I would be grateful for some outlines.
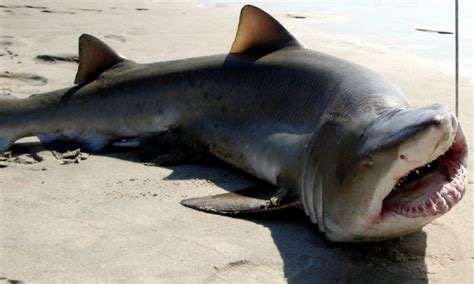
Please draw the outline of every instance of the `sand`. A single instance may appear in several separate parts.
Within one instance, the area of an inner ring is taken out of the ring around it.
[[[446,215],[417,232],[398,239],[372,244],[330,244],[300,211],[293,211],[243,218],[232,218],[197,212],[179,205],[181,199],[238,189],[253,183],[251,178],[233,169],[212,163],[193,164],[164,168],[146,166],[139,162],[134,153],[110,153],[85,157],[77,163],[63,164],[48,151],[40,149],[35,157],[24,153],[16,162],[0,161],[0,277],[31,282],[265,282],[395,282],[472,283],[474,274],[473,221],[473,199],[469,191],[462,202]],[[71,85],[76,71],[77,37],[83,33],[90,33],[102,38],[122,54],[139,62],[151,62],[228,52],[236,28],[239,10],[237,6],[198,7],[195,2],[126,1],[90,1],[0,1],[0,93],[22,97]],[[309,47],[357,62],[376,70],[398,85],[417,107],[438,102],[454,107],[453,72],[421,59],[329,35],[316,34],[304,24],[315,19],[318,15],[305,14],[305,18],[289,17],[279,10],[275,16]],[[464,73],[461,82],[461,121],[470,142],[474,139],[472,76]],[[54,55],[60,58],[55,58],[37,59],[37,55]],[[28,147],[19,152],[30,152],[35,144],[21,144]],[[63,62],[61,56],[73,61]]]

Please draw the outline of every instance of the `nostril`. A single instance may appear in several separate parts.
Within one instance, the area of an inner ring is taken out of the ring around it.
[[[438,126],[442,125],[444,121],[448,118],[446,116],[440,113],[434,115],[433,122]]]
[[[438,113],[434,114],[432,122],[434,126],[438,128],[447,129],[451,126],[453,130],[457,129],[457,120],[455,116],[451,113],[447,112],[445,113]]]

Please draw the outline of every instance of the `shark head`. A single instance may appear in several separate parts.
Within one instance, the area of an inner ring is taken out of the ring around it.
[[[416,230],[444,214],[460,201],[465,192],[467,181],[467,141],[455,116],[443,106],[436,104],[429,107],[398,110],[384,116],[365,127],[361,134],[352,134],[341,138],[333,148],[338,149],[325,151],[326,156],[318,161],[331,159],[336,163],[315,162],[314,170],[323,174],[309,174],[311,182],[305,182],[313,191],[305,190],[302,198],[305,211],[331,241],[376,241],[396,237]]]

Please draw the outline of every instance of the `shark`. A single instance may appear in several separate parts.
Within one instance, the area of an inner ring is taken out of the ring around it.
[[[108,145],[138,138],[142,147],[151,149],[158,164],[184,163],[204,153],[209,153],[236,168],[246,172],[260,180],[256,185],[233,192],[182,200],[183,205],[200,211],[229,215],[266,212],[290,208],[300,208],[329,241],[340,242],[378,241],[397,237],[417,230],[446,213],[460,201],[466,192],[468,147],[465,135],[455,115],[446,107],[439,104],[423,107],[413,107],[399,89],[376,72],[355,63],[307,48],[280,23],[266,12],[252,5],[242,7],[235,39],[229,52],[225,54],[146,64],[137,63],[121,55],[96,37],[84,33],[79,39],[79,65],[73,86],[24,98],[0,98],[0,153],[7,150],[21,137],[36,136],[48,147],[75,142],[88,151],[99,151]]]

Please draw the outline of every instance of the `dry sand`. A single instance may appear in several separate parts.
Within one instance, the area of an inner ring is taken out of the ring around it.
[[[457,207],[419,232],[397,239],[375,244],[332,244],[327,242],[301,212],[291,212],[240,219],[202,213],[182,207],[178,202],[185,197],[200,196],[237,189],[252,183],[252,179],[234,170],[216,165],[196,164],[165,168],[146,166],[138,162],[133,153],[117,153],[90,157],[78,164],[63,165],[47,151],[39,151],[43,161],[30,164],[0,162],[0,276],[31,282],[103,282],[107,281],[174,282],[344,282],[348,281],[397,282],[472,283],[474,274],[473,223],[473,201],[470,191]],[[82,32],[97,35],[126,56],[139,62],[149,62],[228,52],[236,28],[239,8],[235,6],[199,7],[194,3],[177,4],[155,1],[96,1],[71,2],[33,1],[0,1],[0,93],[9,93],[22,97],[71,85],[77,68],[75,63],[62,62],[50,63],[35,59],[36,55],[49,54],[76,54],[78,37]],[[315,34],[304,25],[313,18],[297,19],[278,11],[275,16],[309,47],[351,60],[377,70],[399,86],[415,104],[420,106],[437,102],[453,107],[453,74],[418,59],[328,36]],[[472,78],[465,76],[461,82],[461,120],[470,141],[474,141]],[[35,161],[31,157],[23,156],[23,161]]]

